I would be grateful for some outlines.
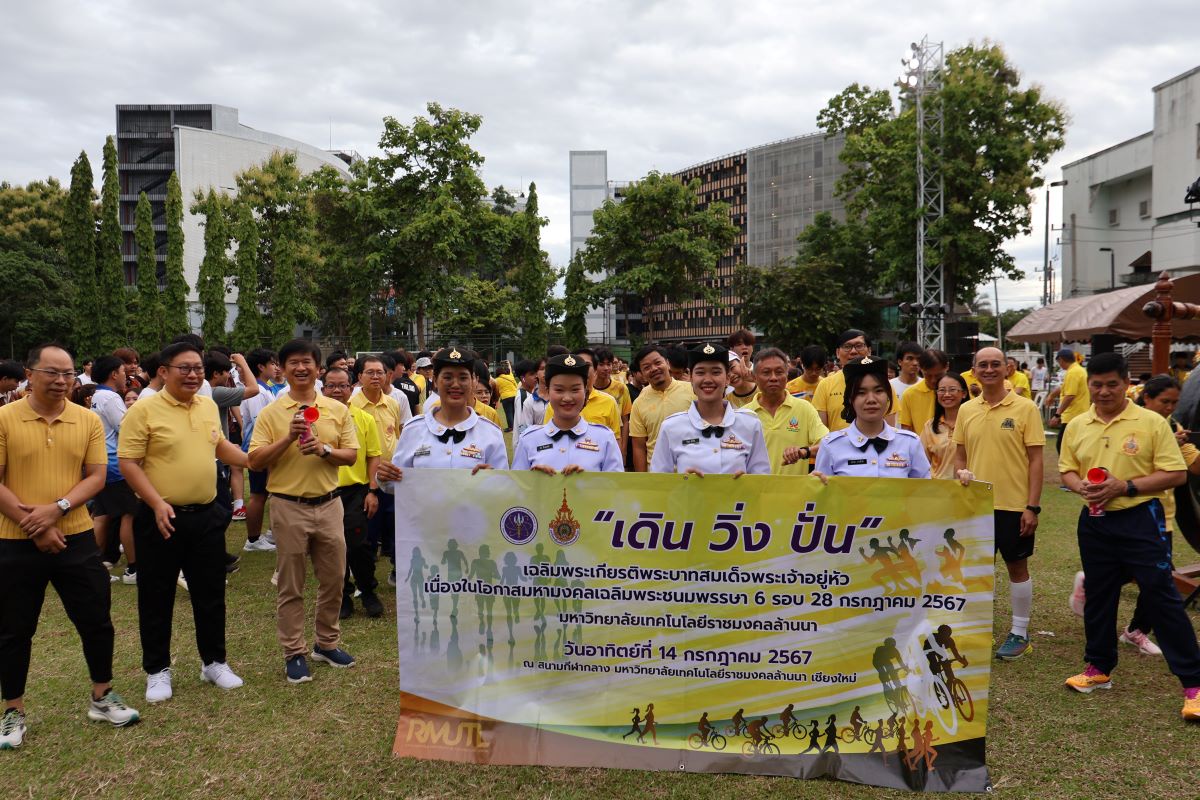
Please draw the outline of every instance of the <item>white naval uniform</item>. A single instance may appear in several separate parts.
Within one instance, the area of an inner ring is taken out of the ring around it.
[[[815,470],[829,476],[917,478],[930,478],[930,465],[923,446],[917,434],[885,424],[879,437],[888,443],[883,451],[877,451],[874,445],[867,444],[869,438],[860,432],[854,422],[848,427],[828,434],[822,439],[816,459]]]
[[[402,469],[425,468],[448,468],[471,469],[482,463],[497,469],[508,469],[507,451],[501,429],[493,423],[480,417],[471,408],[469,417],[455,426],[455,430],[465,432],[462,440],[457,442],[452,438],[445,442],[438,440],[448,429],[434,418],[434,408],[404,424],[391,462]],[[394,482],[381,481],[381,488],[390,492],[394,491]]]
[[[512,470],[525,470],[537,465],[547,465],[558,471],[573,463],[586,471],[609,472],[622,472],[624,467],[619,445],[612,431],[606,425],[594,424],[580,417],[578,422],[571,430],[563,432],[552,421],[542,425],[535,425],[527,429],[520,437],[514,449]],[[552,438],[561,432],[558,439]]]
[[[739,472],[764,475],[772,473],[761,423],[756,414],[737,410],[726,401],[721,435],[704,436],[705,430],[711,427],[700,415],[694,402],[684,411],[667,416],[660,428],[649,470],[652,473],[683,473],[691,467],[705,474],[731,474]]]

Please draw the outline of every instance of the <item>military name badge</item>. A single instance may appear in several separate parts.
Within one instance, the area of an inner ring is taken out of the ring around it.
[[[699,438],[691,438],[682,440],[682,445],[685,446],[697,444],[701,441]]]
[[[745,446],[736,436],[732,434],[721,441],[721,449],[743,450]]]
[[[849,466],[853,466],[866,465],[868,460],[865,458],[860,459],[850,459],[846,462]]]
[[[580,441],[576,445],[577,448],[589,451],[596,452],[600,450],[598,443],[586,437]]]
[[[418,447],[413,454],[413,458],[424,456],[429,456],[431,452],[431,449],[429,445],[423,445]]]
[[[482,459],[482,451],[472,443],[460,451],[460,455],[466,457],[478,460]]]
[[[540,452],[551,449],[554,445],[550,443],[546,443],[536,447],[536,452]]]

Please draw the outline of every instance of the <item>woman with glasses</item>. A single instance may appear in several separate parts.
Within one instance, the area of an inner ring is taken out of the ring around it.
[[[955,459],[956,445],[952,439],[960,407],[968,397],[968,389],[965,380],[958,373],[947,373],[939,382],[936,389],[936,404],[932,419],[926,422],[919,436],[931,465],[931,477],[935,479],[955,479]]]

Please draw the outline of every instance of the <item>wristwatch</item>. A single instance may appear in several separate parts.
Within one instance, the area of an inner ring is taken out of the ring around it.
[[[322,450],[320,454],[319,452],[319,457],[324,458],[328,457],[332,451],[332,447],[328,443],[322,444]]]
[[[811,459],[811,449],[807,446],[799,448],[803,460],[807,460]]]
[[[1129,497],[1134,497],[1138,495],[1138,489],[1132,480],[1127,480],[1126,495]]]
[[[1040,515],[1042,509],[1040,505],[1027,505],[1025,509],[1032,512],[1036,515]]]
[[[60,498],[55,501],[55,503],[59,509],[64,515],[68,513],[72,507],[72,506],[69,500],[65,498]]]

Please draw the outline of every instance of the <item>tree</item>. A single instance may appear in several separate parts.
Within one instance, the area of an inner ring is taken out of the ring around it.
[[[838,265],[823,257],[801,260],[789,259],[768,267],[740,266],[736,276],[737,293],[742,299],[742,312],[745,322],[761,330],[767,340],[793,354],[804,346],[828,340],[849,326],[847,321],[856,309],[839,279],[843,272]]]
[[[135,241],[137,248],[137,302],[131,332],[134,346],[140,353],[156,352],[164,343],[164,311],[159,288],[155,236],[152,224],[152,207],[145,192],[140,192],[135,214]]]
[[[331,167],[324,167],[309,176],[316,226],[317,247],[323,264],[314,281],[316,321],[325,334],[349,339],[352,350],[370,350],[373,322],[383,314],[384,282],[373,272],[364,268],[368,255],[369,231],[364,227],[361,209],[367,197],[359,180],[348,181]]]
[[[172,172],[167,184],[165,206],[167,250],[166,257],[166,291],[163,300],[165,312],[165,328],[172,336],[191,331],[187,299],[189,289],[184,272],[184,262],[183,203],[178,173]]]
[[[586,311],[594,305],[595,285],[587,277],[582,250],[572,258],[565,275],[565,298],[564,302],[565,318],[563,329],[566,346],[572,349],[585,346],[587,342]]]
[[[477,172],[484,159],[468,142],[482,124],[479,116],[429,102],[426,117],[415,117],[411,125],[401,125],[394,117],[386,117],[379,143],[383,155],[369,158],[361,171],[369,197],[363,208],[371,240],[367,265],[373,274],[393,285],[397,307],[415,321],[418,346],[425,348],[426,317],[455,292],[463,265],[473,257],[473,235],[482,212],[485,187]]]
[[[86,152],[81,152],[72,167],[70,189],[64,228],[64,245],[70,277],[70,306],[72,310],[72,324],[61,330],[71,331],[70,340],[81,357],[96,353],[99,345],[98,333],[99,310],[96,273],[95,242],[96,234],[93,175]]]
[[[30,349],[40,343],[61,340],[63,332],[72,330],[75,322],[70,304],[70,277],[61,262],[57,264],[36,258],[21,250],[0,248],[0,283],[9,297],[21,299],[6,305],[4,313],[0,315],[0,350],[9,358],[20,358]]]
[[[1019,75],[999,46],[986,42],[951,51],[947,56],[941,92],[927,101],[942,104],[945,126],[940,149],[930,142],[924,155],[926,163],[943,171],[945,216],[928,231],[937,244],[926,256],[927,264],[943,264],[947,302],[968,302],[977,286],[999,273],[1018,280],[1023,274],[1002,247],[1010,238],[1030,232],[1032,191],[1042,185],[1041,170],[1052,155],[1062,147],[1067,116],[1059,104],[1044,97],[1040,86],[1021,87]],[[879,264],[883,288],[909,295],[916,283],[914,237],[918,214],[915,164],[916,110],[910,102],[894,110],[889,94],[854,84],[835,97],[818,116],[818,125],[829,134],[845,132],[846,142],[840,157],[848,167],[836,190],[846,202],[848,217],[862,221],[869,234],[869,246]]]
[[[442,334],[466,337],[485,336],[511,337],[516,335],[520,312],[520,303],[514,290],[509,287],[502,287],[491,281],[467,276],[459,280],[452,296],[447,299],[447,308],[435,321],[436,330]]]
[[[719,258],[733,245],[737,230],[730,220],[728,204],[713,203],[703,208],[697,206],[698,180],[686,185],[673,176],[653,172],[628,190],[622,202],[607,201],[594,215],[592,235],[584,252],[585,266],[587,273],[606,275],[595,287],[598,298],[615,298],[627,293],[642,298],[647,339],[653,340],[653,318],[649,307],[665,295],[674,302],[698,297],[713,302],[718,298],[714,277]]]
[[[50,178],[45,181],[34,181],[23,187],[0,182],[0,249],[21,251],[39,258],[57,257],[61,267],[64,263],[63,247],[69,195],[56,178]]]
[[[103,151],[103,173],[100,228],[98,254],[99,282],[98,300],[99,308],[99,351],[108,353],[127,344],[127,311],[128,297],[124,264],[121,250],[122,238],[119,215],[119,194],[117,150],[114,137],[108,136]]]
[[[258,258],[259,240],[258,227],[251,208],[248,204],[239,200],[234,203],[233,237],[237,244],[235,263],[235,281],[238,289],[237,312],[231,337],[231,347],[243,353],[263,345],[264,330],[258,298]]]
[[[226,340],[226,299],[228,292],[227,281],[230,271],[228,252],[230,241],[228,222],[231,203],[227,197],[210,188],[205,196],[196,191],[196,199],[191,208],[191,213],[204,215],[204,237],[205,253],[199,269],[197,291],[203,315],[201,333],[206,343],[216,343]]]
[[[522,351],[527,357],[543,354],[547,349],[550,318],[556,315],[556,302],[553,297],[553,288],[560,274],[551,266],[547,255],[540,247],[540,233],[547,220],[539,215],[536,184],[530,182],[525,211],[512,217],[516,236],[515,261],[511,276],[512,283],[516,289],[519,305],[517,312],[523,328]]]

